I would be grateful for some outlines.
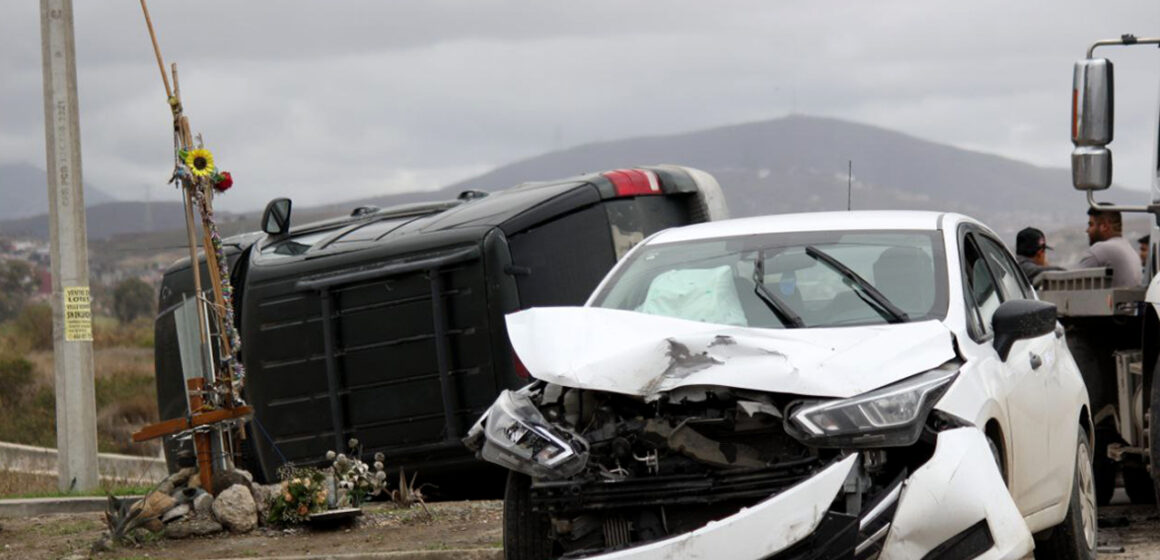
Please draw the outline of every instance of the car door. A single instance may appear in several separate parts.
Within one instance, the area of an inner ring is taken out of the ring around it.
[[[1070,476],[1072,462],[1069,454],[1074,448],[1074,422],[1061,423],[1062,414],[1057,414],[1058,404],[1063,402],[1057,369],[1056,333],[1050,333],[1038,337],[1017,341],[1003,362],[1009,390],[1006,397],[1014,454],[1008,466],[1012,493],[1023,515],[1027,516],[1058,503],[1060,499],[1059,476]],[[1020,273],[1017,265],[1001,243],[986,234],[978,233],[972,236],[1003,301],[1034,298],[1033,292]]]

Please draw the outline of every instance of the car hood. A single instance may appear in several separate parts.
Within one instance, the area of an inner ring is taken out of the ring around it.
[[[719,386],[750,390],[836,398],[851,397],[938,366],[956,356],[951,332],[939,321],[833,328],[765,329],[718,325],[620,310],[583,307],[534,308],[507,315],[507,328],[514,351],[534,378],[564,386],[643,396],[649,401],[677,388],[697,386]]]

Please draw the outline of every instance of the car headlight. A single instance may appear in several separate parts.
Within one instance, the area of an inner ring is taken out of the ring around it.
[[[786,431],[804,444],[816,447],[847,448],[854,447],[896,447],[913,445],[921,434],[926,418],[936,402],[946,391],[958,373],[961,363],[954,360],[937,368],[885,387],[846,399],[821,401],[802,401],[792,405],[786,420]]]
[[[586,464],[588,456],[586,440],[572,432],[550,424],[526,395],[504,390],[487,413],[484,430],[485,439],[481,452],[482,458],[495,464],[539,478],[567,478],[580,472]]]

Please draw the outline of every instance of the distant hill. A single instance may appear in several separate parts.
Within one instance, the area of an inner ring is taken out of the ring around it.
[[[785,118],[668,136],[648,137],[587,145],[523,160],[447,188],[448,194],[470,188],[489,190],[525,181],[562,177],[576,173],[653,163],[676,163],[696,167],[712,173],[722,185],[733,216],[740,217],[772,213],[845,209],[847,205],[847,161],[853,161],[852,208],[857,209],[917,209],[954,211],[971,215],[996,228],[1006,239],[1023,226],[1037,224],[1086,223],[1084,198],[1071,189],[1069,171],[1062,168],[1043,168],[998,156],[951,147],[876,127],[828,118],[793,116]]]
[[[295,208],[295,222],[348,212],[355,206],[371,204],[379,206],[453,198],[464,189],[497,190],[528,181],[557,179],[582,173],[648,164],[675,163],[696,167],[712,173],[721,184],[734,217],[773,213],[845,209],[847,202],[847,161],[853,161],[852,205],[854,209],[918,209],[958,211],[975,217],[994,227],[1012,245],[1015,231],[1029,224],[1048,231],[1073,224],[1081,231],[1086,221],[1084,199],[1070,187],[1070,173],[1064,168],[1043,168],[998,156],[946,146],[882,128],[827,118],[795,116],[666,136],[645,137],[590,144],[522,160],[434,192],[404,193],[312,208]],[[140,205],[134,210],[91,208],[88,223],[90,238],[130,232],[142,223]],[[178,204],[172,212],[163,204],[153,204],[154,230],[181,224]],[[0,222],[0,236],[11,230],[11,222]],[[239,225],[257,222],[256,215],[250,213]]]
[[[48,213],[48,199],[47,176],[45,171],[33,165],[19,163],[15,164],[0,164],[0,220],[7,220],[29,217]],[[86,183],[84,189],[85,204],[89,207],[114,201],[113,197]]]

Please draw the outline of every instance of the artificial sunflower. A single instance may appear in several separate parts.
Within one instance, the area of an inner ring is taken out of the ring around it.
[[[211,176],[214,172],[214,163],[212,154],[209,150],[202,148],[190,150],[185,154],[184,161],[192,173],[197,176]]]

